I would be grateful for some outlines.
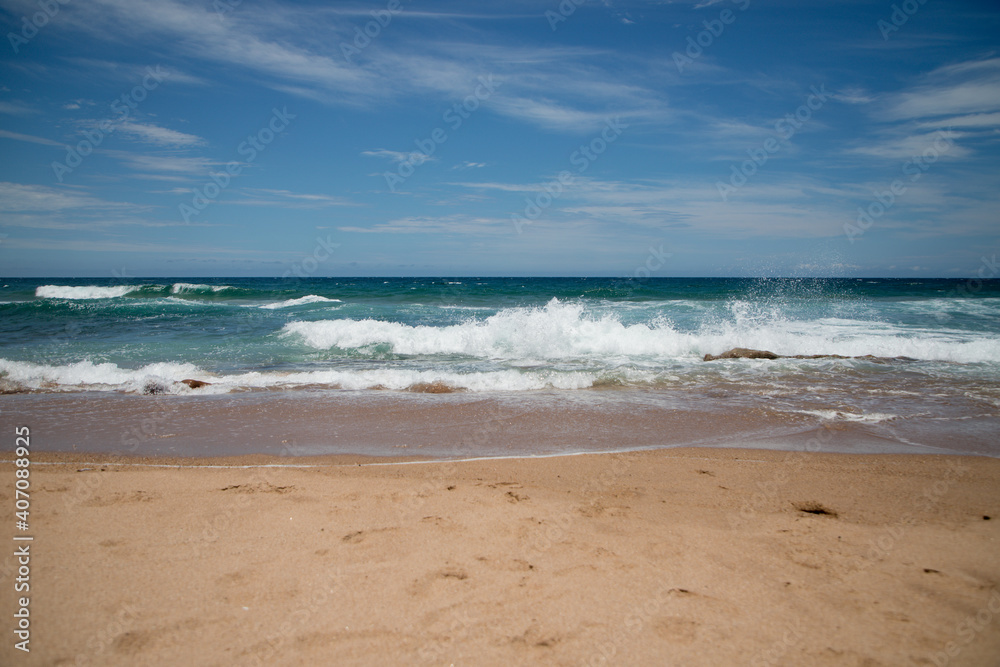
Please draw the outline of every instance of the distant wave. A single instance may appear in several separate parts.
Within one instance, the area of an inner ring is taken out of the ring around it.
[[[170,294],[177,295],[215,294],[223,291],[238,289],[228,285],[212,285],[185,283],[176,283],[168,286],[156,284],[106,286],[92,285],[75,286],[55,285],[43,285],[36,288],[35,296],[39,298],[78,300],[111,299],[139,295],[153,297]]]
[[[97,299],[117,298],[133,292],[141,290],[145,287],[140,285],[126,286],[74,286],[44,285],[36,288],[35,296],[41,298],[66,299],[74,300]]]
[[[216,293],[221,291],[235,289],[234,287],[227,285],[212,285],[185,283],[176,283],[171,286],[170,290],[170,294],[196,293]]]
[[[316,303],[321,303],[325,302],[334,303],[342,303],[343,300],[324,297],[310,294],[302,297],[287,300],[275,303],[267,304],[260,306],[260,308],[267,309],[278,309]]]

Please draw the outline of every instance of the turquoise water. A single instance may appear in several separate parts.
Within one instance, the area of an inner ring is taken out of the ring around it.
[[[820,429],[836,434],[842,451],[951,451],[1000,455],[996,439],[1000,417],[1000,281],[839,279],[652,279],[644,281],[569,278],[327,279],[6,280],[0,290],[0,388],[3,414],[30,421],[48,434],[47,446],[105,451],[115,443],[140,442],[147,453],[196,455],[234,451],[232,443],[254,442],[255,451],[284,452],[292,441],[300,452],[397,454],[416,451],[433,456],[557,453],[587,449],[754,442],[766,447],[801,447]],[[733,347],[763,349],[782,355],[839,355],[846,358],[702,361]],[[166,416],[145,438],[147,404]],[[480,424],[506,424],[483,444],[476,434]],[[211,383],[195,390],[180,381],[188,378]],[[443,446],[466,441],[476,443],[458,451]]]
[[[914,358],[904,372],[974,381],[993,380],[1000,363],[1000,281],[847,279],[654,279],[646,280],[530,278],[370,279],[296,279],[129,280],[6,280],[0,294],[0,372],[20,387],[52,391],[92,390],[139,391],[150,382],[159,382],[170,392],[188,392],[173,382],[190,377],[213,382],[213,391],[320,386],[357,390],[378,387],[400,390],[421,383],[439,382],[452,388],[476,391],[578,390],[604,386],[688,386],[717,381],[760,363],[700,361],[702,356],[738,346],[769,350],[782,355],[817,354]],[[769,366],[793,375],[820,367],[883,375],[885,368],[852,360],[833,363],[783,360]]]

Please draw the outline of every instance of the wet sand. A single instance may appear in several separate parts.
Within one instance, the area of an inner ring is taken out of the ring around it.
[[[13,649],[13,548],[0,557],[3,627],[1,664],[76,665],[520,664],[759,665],[996,664],[1000,645],[1000,460],[980,457],[865,455],[719,449],[672,449],[618,454],[379,465],[368,459],[299,459],[256,457],[160,461],[35,452],[31,472],[31,654]],[[14,466],[0,464],[0,505],[14,510]]]
[[[803,402],[790,406],[776,400],[762,401],[736,386],[707,395],[697,392],[618,389],[574,391],[427,394],[406,392],[314,390],[245,392],[189,396],[148,396],[110,392],[79,392],[0,395],[0,414],[16,415],[18,422],[31,425],[38,451],[193,457],[265,454],[288,457],[324,455],[414,456],[440,459],[525,456],[700,446],[792,450],[808,449],[814,440],[824,452],[1000,455],[995,435],[1000,424],[995,407],[947,406],[930,413],[921,405],[882,408],[899,416],[842,412],[845,406],[804,394]],[[946,407],[955,412],[945,419]],[[816,414],[800,410],[808,405]]]

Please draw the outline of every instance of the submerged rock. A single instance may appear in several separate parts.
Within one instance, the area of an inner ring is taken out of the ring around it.
[[[0,377],[0,394],[8,394],[29,393],[30,389],[24,385],[8,379],[4,377]]]
[[[168,387],[164,384],[156,380],[148,380],[144,385],[142,391],[143,395],[160,395],[169,393]]]
[[[418,393],[428,393],[435,394],[452,393],[456,391],[456,389],[439,380],[434,382],[426,383],[418,383],[411,385],[407,390]]]
[[[757,350],[746,348],[733,348],[719,355],[705,354],[703,361],[711,361],[719,359],[745,358],[754,359],[775,359],[781,357],[773,352]]]
[[[870,354],[850,357],[841,355],[831,354],[799,355],[779,355],[769,351],[756,350],[747,348],[733,348],[719,355],[705,354],[703,361],[712,361],[720,359],[746,358],[751,359],[765,359],[769,360],[785,358],[794,359],[861,359],[875,363],[885,363],[895,361],[916,361],[916,359],[904,356],[890,357],[878,357]]]

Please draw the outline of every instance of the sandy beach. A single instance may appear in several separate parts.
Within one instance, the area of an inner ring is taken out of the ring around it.
[[[635,453],[386,465],[369,459],[221,459],[157,460],[35,453],[31,470],[30,655],[15,650],[11,632],[16,566],[10,548],[0,561],[6,639],[0,649],[2,664],[73,665],[385,664],[970,665],[996,664],[1000,650],[1000,460],[978,457],[863,455],[715,449],[670,449]],[[14,466],[3,463],[0,501],[14,505]]]

